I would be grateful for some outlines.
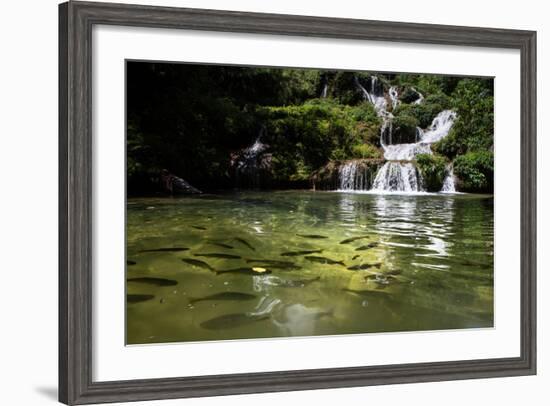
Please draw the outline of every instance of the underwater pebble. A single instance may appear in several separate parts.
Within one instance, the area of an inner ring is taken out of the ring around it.
[[[227,285],[225,286],[229,285],[229,282],[225,281],[227,282],[224,282],[224,285]]]

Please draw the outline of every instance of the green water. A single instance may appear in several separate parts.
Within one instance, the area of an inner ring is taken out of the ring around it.
[[[127,205],[127,259],[134,262],[127,266],[127,279],[152,278],[127,281],[127,344],[299,336],[491,327],[493,323],[493,198],[489,196],[459,195],[381,195],[328,192],[286,191],[282,192],[246,192],[198,197],[129,199]],[[307,259],[307,255],[285,256],[280,254],[302,250],[323,250],[308,256],[323,257],[341,263],[327,264]],[[229,254],[242,258],[232,259],[195,256],[205,254]],[[201,260],[213,270],[187,263],[181,259]],[[185,251],[142,252],[158,248],[189,248]],[[193,300],[224,292],[235,292],[209,300]],[[230,269],[244,269],[243,273],[215,273]],[[246,262],[251,259],[285,262],[279,263]],[[340,243],[352,237],[364,237],[348,243]],[[368,269],[349,270],[361,264]],[[327,237],[314,239],[297,234]],[[235,239],[242,239],[254,249]]]

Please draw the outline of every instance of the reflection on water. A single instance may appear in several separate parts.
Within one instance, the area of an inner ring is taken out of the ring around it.
[[[285,192],[244,192],[225,195],[177,198],[129,199],[127,209],[127,292],[131,299],[127,305],[127,340],[128,344],[270,337],[489,327],[493,325],[493,199],[489,196],[455,195],[424,195],[418,196],[289,191]],[[150,251],[174,247],[188,250]]]

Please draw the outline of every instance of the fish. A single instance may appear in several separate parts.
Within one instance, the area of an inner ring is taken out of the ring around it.
[[[210,265],[203,261],[194,259],[186,258],[182,258],[181,260],[186,263],[191,265],[194,266],[214,271],[214,267],[213,269]]]
[[[263,259],[247,259],[246,262],[258,265],[261,265],[273,268],[280,269],[301,269],[301,267],[296,265],[292,262],[287,261],[283,261]]]
[[[201,257],[215,258],[230,259],[241,259],[241,257],[236,255],[221,253],[197,253],[199,254],[194,254],[194,256]]]
[[[270,264],[262,263],[258,262],[257,265],[261,265],[269,267],[273,269],[286,270],[297,270],[302,269],[302,267],[294,264]]]
[[[248,263],[257,263],[262,262],[260,263],[275,265],[294,265],[294,262],[276,260],[262,259],[258,259],[250,258],[245,260]]]
[[[239,267],[241,268],[236,268],[224,270],[220,270],[216,271],[216,275],[218,275],[228,273],[236,273],[250,275],[256,275],[269,274],[272,272],[264,268],[244,267]]]
[[[389,285],[391,283],[396,281],[397,277],[396,276],[379,273],[374,273],[365,277],[365,280],[369,280],[372,281],[378,285],[378,289],[382,289]]]
[[[222,243],[216,242],[209,242],[209,244],[217,246],[223,248],[230,249],[234,249],[234,247],[230,245]]]
[[[131,260],[127,260],[126,263],[126,265],[130,266],[138,264],[136,263],[138,262]]]
[[[345,239],[340,242],[340,244],[347,244],[355,241],[361,239],[369,238],[371,236],[367,235],[363,235],[365,236],[358,236]]]
[[[131,278],[127,279],[127,282],[131,282],[147,284],[157,286],[173,286],[178,284],[178,282],[177,281],[168,279],[152,277],[137,277],[135,278]]]
[[[411,283],[410,279],[407,279],[400,276],[392,275],[387,272],[383,273],[374,273],[365,277],[365,280],[374,282],[379,287],[376,289],[384,289],[391,284],[400,283]]]
[[[243,239],[238,237],[233,238],[238,242],[244,245],[253,251],[255,251],[255,249],[250,243]]]
[[[394,270],[387,271],[386,274],[389,275],[393,275],[391,276],[398,275],[402,274],[403,271],[400,269],[392,269]]]
[[[192,228],[203,231],[204,231],[208,229],[202,226],[192,225],[191,226]]]
[[[321,311],[313,314],[313,318],[317,320],[321,319],[322,317],[333,316],[334,316],[334,309],[330,309],[332,310],[325,311]]]
[[[127,302],[130,303],[137,303],[147,301],[152,299],[156,296],[148,294],[147,294],[127,294]]]
[[[255,315],[247,313],[234,313],[220,316],[213,318],[201,323],[200,326],[205,329],[213,330],[217,330],[238,327],[243,325],[250,324],[255,322],[269,319],[271,317],[268,315]]]
[[[357,259],[360,255],[355,255],[352,257],[352,261],[353,260]]]
[[[298,236],[303,238],[318,239],[324,239],[328,238],[328,236],[313,234],[295,234]]]
[[[256,296],[252,294],[237,292],[226,291],[199,298],[189,298],[189,303],[192,304],[203,301],[212,301],[229,300],[244,301],[251,300],[256,298]]]
[[[177,252],[186,251],[190,249],[186,247],[171,247],[170,248],[166,248],[146,249],[144,250],[138,251],[142,253],[149,252]]]
[[[294,251],[285,252],[281,253],[281,256],[298,256],[311,254],[316,253],[322,253],[323,251],[323,249],[316,249],[312,250],[308,250]]]
[[[350,293],[361,296],[374,297],[372,296],[385,297],[390,297],[388,292],[379,290],[355,290],[345,288],[341,290],[347,293]]]
[[[330,259],[325,257],[317,256],[306,256],[305,259],[312,262],[315,262],[323,264],[336,265],[346,266],[344,262],[342,261],[338,261]]]
[[[372,242],[366,245],[361,246],[355,249],[357,251],[361,251],[370,249],[375,247],[379,245],[378,244],[377,242]]]
[[[381,264],[382,263],[374,263],[372,264],[362,264],[351,266],[346,269],[350,270],[354,270],[352,271],[359,270],[365,270],[373,267],[380,268]]]
[[[283,280],[281,279],[276,286],[292,288],[297,287],[304,287],[310,284],[315,282],[320,281],[321,278],[319,276],[315,278],[306,279],[288,280]]]

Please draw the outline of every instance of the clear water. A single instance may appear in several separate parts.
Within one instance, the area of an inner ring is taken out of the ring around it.
[[[129,199],[127,205],[127,259],[136,263],[127,266],[127,279],[146,277],[169,280],[170,286],[157,286],[149,280],[127,281],[127,344],[254,338],[492,327],[493,323],[493,198],[489,196],[459,195],[386,195],[331,192],[284,191],[280,192],[245,192],[197,197]],[[282,256],[281,253],[301,250],[323,250],[309,255],[344,263],[327,264],[309,261],[305,256]],[[247,293],[244,297],[193,301],[223,292]],[[265,263],[249,263],[247,259],[291,262],[291,269],[280,269]],[[217,274],[213,270],[265,268],[270,273],[262,272]],[[242,258],[230,259],[194,256],[203,253],[230,254]],[[213,269],[206,269],[186,263],[182,259],[202,260]],[[142,252],[148,249],[186,247],[187,251]],[[365,270],[348,270],[356,265],[374,265]],[[242,238],[252,246],[253,250],[234,238]],[[365,237],[348,243],[340,243],[352,237]],[[323,236],[328,238],[309,238],[297,234]],[[370,243],[371,249],[355,250]]]

